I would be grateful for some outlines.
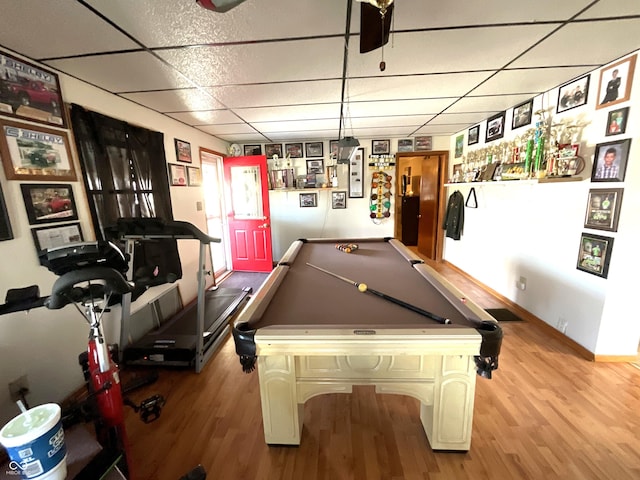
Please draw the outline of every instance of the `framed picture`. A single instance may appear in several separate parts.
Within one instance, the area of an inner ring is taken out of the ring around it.
[[[467,144],[470,145],[477,144],[479,141],[479,131],[480,127],[481,126],[477,125],[473,127],[471,127],[468,131],[468,139]]]
[[[244,145],[244,156],[260,155],[262,154],[262,150],[261,145]]]
[[[432,150],[432,136],[416,136],[415,139],[415,151],[421,151]]]
[[[305,144],[305,154],[307,158],[319,157],[323,157],[323,142],[309,142]]]
[[[348,175],[349,173],[349,198],[363,198],[364,196],[363,178],[364,168],[364,148],[358,147],[352,156],[349,162]]]
[[[459,158],[461,157],[463,153],[464,135],[462,134],[463,135],[458,135],[455,140],[455,158]]]
[[[589,191],[584,227],[589,228],[617,232],[618,221],[621,205],[623,193],[623,188],[614,188],[612,189],[590,189]]]
[[[82,242],[84,240],[79,222],[57,226],[51,226],[39,228],[35,228],[31,230],[37,251],[64,246],[65,245]]]
[[[9,240],[14,238],[11,226],[10,219],[6,206],[5,200],[2,189],[2,187],[0,184],[0,241]]]
[[[188,163],[192,163],[191,147],[190,143],[185,141],[174,138],[176,157],[177,161],[182,162]]]
[[[607,125],[605,135],[608,136],[616,135],[625,133],[626,127],[629,111],[629,107],[625,107],[620,109],[609,111],[608,116]]]
[[[25,61],[14,57],[4,52],[0,52],[0,92],[0,113],[19,118],[67,128],[65,118],[62,113],[63,103],[58,76],[54,73]]]
[[[581,235],[579,252],[577,264],[577,269],[605,278],[607,278],[614,238],[591,234],[583,233]]]
[[[8,180],[35,180],[42,181],[77,180],[69,145],[69,140],[67,132],[34,125],[28,125],[7,120],[0,120],[2,131],[0,142],[0,153],[6,176]]]
[[[590,79],[590,75],[587,75],[567,83],[559,87],[557,107],[557,113],[559,113],[578,107],[585,105],[587,101],[589,83]]]
[[[373,155],[386,155],[390,154],[390,140],[372,140],[372,149],[371,151]]]
[[[528,100],[528,101],[514,107],[513,109],[512,130],[525,126],[530,124],[532,119],[533,99]]]
[[[317,193],[313,192],[315,193],[300,193],[299,195],[299,199],[300,207],[317,207]]]
[[[185,165],[171,164],[170,162],[169,166],[169,170],[170,186],[187,186],[187,173]]]
[[[633,55],[615,63],[605,68],[601,69],[600,74],[598,93],[598,97],[596,105],[596,110],[607,107],[630,100],[632,83],[637,55]]]
[[[24,201],[30,225],[36,224],[62,222],[78,219],[78,215],[71,184],[20,184]]]
[[[202,177],[200,168],[196,167],[187,166],[187,180],[189,186],[202,186]]]
[[[323,159],[318,159],[320,160],[308,160],[306,161],[307,167],[307,173],[320,174],[322,174],[324,170]]]
[[[291,158],[302,158],[303,156],[303,144],[301,143],[289,143],[285,144],[285,155]]]
[[[333,191],[332,194],[332,209],[345,209],[346,207],[346,198],[347,192],[345,191]]]
[[[487,119],[487,129],[485,142],[489,142],[504,137],[505,111],[501,112]]]
[[[398,142],[398,147],[397,151],[400,152],[412,152],[413,150],[413,139],[409,138],[410,139],[399,139]]]
[[[265,144],[265,155],[269,158],[273,158],[275,154],[279,158],[283,158],[283,153],[282,144],[278,143],[276,144]]]
[[[331,140],[329,144],[330,156],[332,158],[337,158],[339,151],[339,140]]]
[[[625,139],[618,141],[601,143],[596,145],[592,172],[591,181],[596,182],[619,182],[624,181],[631,139]]]

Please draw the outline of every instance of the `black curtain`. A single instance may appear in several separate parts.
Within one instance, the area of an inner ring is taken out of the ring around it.
[[[71,104],[71,121],[76,145],[81,162],[82,172],[97,240],[110,240],[104,229],[116,225],[118,218],[158,218],[169,221],[173,220],[168,175],[166,165],[163,134],[140,127],[88,110],[78,104]],[[135,266],[136,272],[143,268],[147,269],[158,266],[159,274],[174,273],[181,279],[182,274],[176,241],[171,239],[140,242],[135,251]]]

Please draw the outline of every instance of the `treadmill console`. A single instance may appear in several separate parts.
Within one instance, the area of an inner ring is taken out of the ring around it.
[[[41,251],[39,255],[40,264],[46,267],[53,273],[60,276],[72,271],[90,267],[100,266],[114,269],[123,274],[128,270],[128,264],[125,256],[121,250],[114,244],[110,242],[100,241],[96,242],[86,242],[48,249]]]

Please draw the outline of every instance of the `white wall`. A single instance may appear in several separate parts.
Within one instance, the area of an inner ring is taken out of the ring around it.
[[[35,309],[28,313],[15,313],[0,317],[0,425],[18,413],[16,406],[10,402],[7,384],[23,375],[27,375],[30,385],[29,401],[34,405],[50,401],[60,401],[84,383],[76,355],[86,349],[88,330],[85,322],[72,306],[58,311],[50,311],[44,308]],[[194,167],[199,165],[198,147],[203,147],[226,153],[226,143],[181,123],[90,86],[70,77],[59,75],[64,100],[134,124],[164,133],[166,160],[171,163],[176,163],[174,137],[191,143]],[[3,301],[8,289],[38,284],[42,295],[49,294],[56,277],[39,265],[20,189],[20,181],[7,181],[3,172],[0,177],[14,235],[14,240],[0,242],[0,283],[0,295]],[[197,211],[195,202],[203,200],[201,187],[171,187],[171,193],[174,218],[190,222],[206,232],[206,219],[203,211]],[[179,246],[183,272],[180,288],[184,300],[189,301],[197,295],[196,273],[198,266],[198,249],[193,247],[193,241],[180,241]],[[86,240],[95,239],[82,181],[72,182],[82,230]],[[108,342],[119,340],[118,313],[116,308],[107,324]],[[80,179],[81,172],[76,160],[76,170]]]
[[[553,116],[552,123],[570,119],[587,124],[580,139],[580,153],[587,162],[580,182],[543,184],[527,181],[455,185],[448,188],[448,194],[458,188],[466,197],[472,185],[476,189],[479,209],[465,209],[464,235],[459,242],[446,238],[444,258],[556,328],[559,321],[568,321],[566,335],[596,355],[607,356],[636,356],[640,335],[639,315],[631,303],[637,293],[634,280],[638,270],[636,239],[640,233],[640,166],[637,159],[640,154],[640,142],[638,137],[640,96],[640,74],[636,72],[630,101],[596,111],[596,104],[600,75],[598,69],[591,74],[587,105],[555,115],[558,93],[558,88],[534,99],[534,110],[550,107]],[[618,232],[587,229],[583,227],[589,188],[625,188]],[[625,182],[607,183],[590,181],[596,143],[632,138]],[[614,241],[608,278],[604,279],[576,269],[581,232],[613,237]],[[625,134],[606,137],[605,132],[608,112],[626,106],[631,106]],[[489,145],[512,139],[528,127],[510,131],[512,110],[507,111],[505,138]],[[515,283],[521,276],[528,278],[526,291],[517,290]],[[464,155],[472,149],[485,147],[483,142],[468,148],[465,130]],[[480,138],[485,139],[486,122],[480,126]],[[449,149],[455,151],[455,135]],[[461,162],[452,155],[452,164]]]

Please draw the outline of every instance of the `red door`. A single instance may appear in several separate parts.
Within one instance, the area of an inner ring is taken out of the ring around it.
[[[223,159],[224,169],[225,185],[227,200],[227,209],[232,265],[232,269],[238,271],[269,272],[273,267],[268,188],[266,156],[256,155],[255,156],[229,157]]]

